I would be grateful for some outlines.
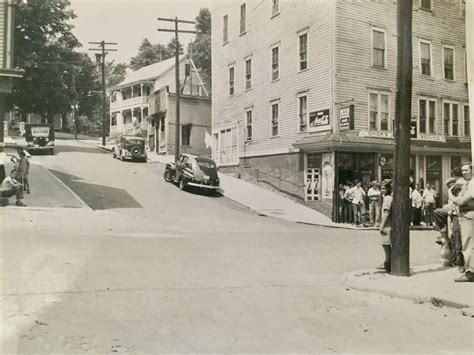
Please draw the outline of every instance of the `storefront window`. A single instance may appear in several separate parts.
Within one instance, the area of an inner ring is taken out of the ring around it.
[[[442,184],[442,156],[426,156],[426,183],[432,185],[437,192],[439,197],[441,196]]]

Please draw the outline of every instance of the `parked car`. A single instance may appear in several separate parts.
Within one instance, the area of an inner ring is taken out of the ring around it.
[[[217,171],[217,167],[214,161],[210,158],[203,156],[198,156],[187,154],[181,154],[178,162],[166,164],[164,175],[165,181],[177,183],[181,190],[185,190],[188,186],[196,187],[215,192],[220,188],[220,182]]]
[[[51,155],[55,154],[54,153],[54,147],[55,143],[54,126],[51,124],[25,124],[25,137],[27,144],[27,149],[29,153],[40,152],[45,152]]]
[[[144,138],[140,137],[132,136],[121,136],[117,144],[113,148],[113,157],[118,158],[122,161],[126,159],[136,160],[146,162],[147,160],[147,155],[145,149],[145,142]]]

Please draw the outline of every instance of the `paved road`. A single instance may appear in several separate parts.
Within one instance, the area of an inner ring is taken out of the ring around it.
[[[19,324],[19,341],[15,345],[20,353],[51,352],[124,352],[135,353],[182,352],[284,352],[423,352],[472,351],[472,321],[456,311],[345,289],[341,277],[344,272],[370,268],[380,263],[381,255],[377,234],[372,232],[326,229],[256,216],[246,209],[226,199],[184,192],[163,181],[161,165],[121,162],[93,147],[69,141],[59,141],[56,156],[36,157],[79,195],[96,212],[61,210],[53,212],[24,211],[22,229],[12,228],[2,238],[2,270],[5,274],[3,299],[8,306],[3,316]],[[439,261],[431,232],[413,233],[412,244],[412,260],[414,264],[429,264]]]

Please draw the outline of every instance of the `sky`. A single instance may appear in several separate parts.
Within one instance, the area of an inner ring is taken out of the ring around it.
[[[148,38],[152,44],[160,43],[167,44],[174,35],[173,33],[157,32],[157,28],[174,28],[174,23],[158,21],[157,17],[170,18],[177,17],[184,20],[195,20],[200,8],[206,7],[212,10],[212,1],[190,0],[180,0],[176,1],[168,0],[70,0],[72,9],[78,17],[71,22],[75,26],[73,32],[83,46],[80,50],[85,52],[89,48],[98,48],[98,45],[88,45],[88,42],[99,42],[103,40],[119,44],[110,48],[117,48],[118,52],[109,52],[106,59],[118,62],[129,63],[131,57],[137,54],[139,45],[144,38]],[[193,39],[193,34],[180,34],[180,41],[185,45]],[[180,29],[194,30],[194,24],[181,24]],[[90,52],[92,57],[94,52]]]

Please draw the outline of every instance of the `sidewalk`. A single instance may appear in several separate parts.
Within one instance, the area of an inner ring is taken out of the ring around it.
[[[17,208],[21,209],[40,208],[89,208],[78,196],[63,183],[51,172],[36,162],[32,161],[30,167],[30,185],[31,193],[29,194],[25,193],[23,202],[28,206],[26,207],[15,207],[15,197],[11,197],[9,200],[9,206],[3,208]],[[8,171],[12,168],[10,165]]]
[[[450,268],[442,267],[438,265],[429,265],[427,266],[413,267],[409,277],[394,276],[381,271],[368,270],[348,273],[344,275],[344,283],[349,287],[357,290],[382,294],[388,296],[406,299],[410,300],[416,303],[431,303],[436,306],[440,307],[445,306],[461,309],[462,314],[467,316],[474,317],[474,283],[458,283],[453,280],[461,275],[455,267]]]

